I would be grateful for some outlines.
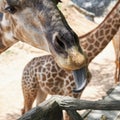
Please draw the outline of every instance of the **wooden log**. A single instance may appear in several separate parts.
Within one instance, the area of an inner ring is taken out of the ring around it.
[[[101,110],[120,110],[120,101],[116,100],[112,101],[114,100],[110,101],[102,100],[95,101],[81,100],[69,97],[55,96],[52,97],[57,98],[56,101],[62,109],[67,110],[67,109],[72,110],[82,110],[86,109]]]
[[[78,114],[80,113],[78,113],[74,110],[66,110],[68,115],[71,116],[69,117],[73,119],[71,120],[83,120],[83,118]]]
[[[42,103],[38,106],[34,108],[25,114],[20,118],[17,120],[63,120],[63,116],[62,111],[59,106],[55,101],[50,100],[49,102],[49,100],[47,101]]]
[[[17,120],[62,120],[62,110],[66,110],[70,116],[74,120],[82,120],[82,117],[78,115],[79,114],[75,111],[78,110],[88,109],[99,110],[120,110],[120,101],[107,101],[103,100],[93,101],[81,100],[69,97],[67,97],[55,95],[56,96],[52,96],[49,100],[47,100],[42,103],[37,107],[33,109],[24,115],[19,119]]]

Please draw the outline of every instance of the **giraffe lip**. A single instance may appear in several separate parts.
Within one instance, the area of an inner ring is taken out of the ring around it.
[[[87,83],[87,74],[86,67],[83,67],[83,68],[76,70],[72,71],[73,73],[74,81],[75,79],[76,88],[73,89],[73,92],[77,93],[82,91],[85,87]]]

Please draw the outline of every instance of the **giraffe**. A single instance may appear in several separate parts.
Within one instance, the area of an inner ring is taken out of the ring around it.
[[[115,53],[115,66],[116,64],[115,74],[114,79],[115,77],[115,83],[116,83],[120,82],[120,28],[117,33],[113,39],[112,41]]]
[[[64,95],[68,95],[72,97],[78,98],[81,96],[82,92],[78,94],[79,90],[77,90],[77,93],[72,92],[72,91],[75,86],[76,85],[72,74],[71,71],[67,71],[63,69],[62,69],[57,65],[52,57],[53,56],[48,55],[47,56],[43,56],[35,58],[28,63],[25,67],[23,71],[22,80],[22,88],[24,99],[24,106],[22,110],[22,114],[26,113],[29,109],[30,110],[35,99],[37,99],[37,105],[43,101],[44,101],[48,93],[49,94],[53,95],[54,94]],[[94,29],[88,33],[79,37],[80,39],[80,41],[79,41],[88,59],[87,60],[87,65],[89,65],[89,64],[94,57],[102,50],[103,50],[108,43],[109,43],[116,33],[119,28],[120,24],[120,0],[119,0],[108,15],[106,17],[104,21]],[[89,75],[88,73],[88,80],[86,85],[88,84],[91,77],[90,73]]]
[[[67,71],[63,69],[60,68],[56,63],[53,58],[53,56],[49,55],[43,55],[45,56],[37,57],[33,58],[25,67],[23,71],[22,80],[22,87],[24,99],[24,107],[21,111],[22,114],[26,113],[28,111],[32,108],[32,105],[35,99],[37,98],[37,105],[45,100],[48,94],[52,95],[56,95],[57,94],[66,96],[68,95],[72,97],[78,98],[82,95],[79,93],[79,94],[72,92],[72,89],[76,87],[75,84],[73,76],[71,72],[72,71]],[[88,76],[89,78],[90,80],[90,76]]]
[[[65,69],[68,70],[73,70],[73,72],[76,72],[76,69],[84,68],[86,63],[86,59],[84,54],[79,44],[79,40],[77,35],[76,34],[70,27],[65,19],[63,15],[58,8],[57,5],[60,0],[0,0],[0,12],[2,12],[3,16],[2,20],[0,24],[0,53],[7,49],[14,44],[19,41],[22,41],[32,45],[33,46],[46,51],[50,52],[53,56],[55,60],[60,67]]]

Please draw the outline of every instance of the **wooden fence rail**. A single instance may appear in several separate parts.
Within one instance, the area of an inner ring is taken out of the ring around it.
[[[17,120],[62,120],[63,117],[62,110],[66,110],[69,116],[74,120],[83,120],[82,117],[75,111],[78,110],[90,109],[97,110],[120,110],[120,101],[109,101],[103,100],[93,101],[81,100],[69,97],[65,97],[56,95],[54,96],[53,96],[49,99],[45,101],[38,106],[34,108],[25,114],[20,118]]]

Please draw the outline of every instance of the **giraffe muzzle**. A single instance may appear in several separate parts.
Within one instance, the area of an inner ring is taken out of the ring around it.
[[[73,92],[77,93],[82,91],[85,87],[87,84],[87,72],[86,67],[83,67],[80,69],[72,71],[73,72],[73,76],[75,81],[76,88],[73,89]]]

